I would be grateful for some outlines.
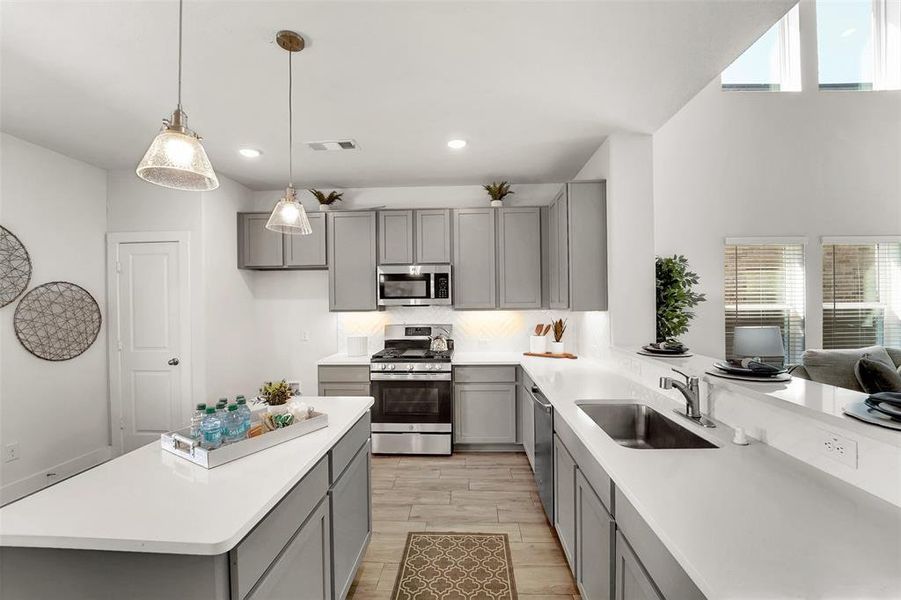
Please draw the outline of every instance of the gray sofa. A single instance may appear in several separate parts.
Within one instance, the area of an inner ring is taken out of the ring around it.
[[[863,392],[855,374],[855,366],[858,360],[865,355],[869,355],[869,359],[881,362],[895,369],[901,374],[901,348],[893,348],[878,346],[865,347],[867,348],[834,350],[807,350],[802,354],[801,364],[792,371],[793,376],[821,383]]]

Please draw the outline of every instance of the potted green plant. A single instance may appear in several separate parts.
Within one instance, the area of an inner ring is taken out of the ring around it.
[[[316,198],[319,203],[319,207],[320,211],[326,211],[330,209],[331,205],[338,201],[343,201],[343,192],[339,192],[334,190],[326,194],[320,190],[316,189],[309,189],[308,191]]]
[[[280,414],[286,412],[290,408],[287,403],[294,393],[290,386],[284,379],[276,382],[267,382],[262,385],[260,389],[260,396],[269,406],[269,412]]]
[[[564,354],[564,349],[563,336],[566,329],[566,320],[564,319],[553,320],[551,325],[554,341],[549,344],[549,352],[553,354]]]
[[[692,309],[707,298],[703,293],[697,293],[693,288],[699,284],[699,276],[690,270],[687,259],[681,255],[675,255],[671,257],[656,257],[656,342],[661,343],[678,344],[678,337],[687,332],[690,321],[696,316]]]
[[[483,189],[485,189],[491,199],[490,206],[495,207],[501,207],[505,197],[514,193],[510,188],[510,184],[506,181],[500,182],[492,182],[491,184],[483,185]]]

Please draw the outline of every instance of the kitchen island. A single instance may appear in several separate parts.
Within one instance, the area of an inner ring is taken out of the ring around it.
[[[308,397],[304,400],[329,415],[328,427],[210,470],[160,450],[158,443],[148,445],[0,509],[0,594],[4,598],[161,598],[260,599],[280,597],[285,589],[304,589],[304,598],[344,598],[371,536],[371,496],[369,446],[369,409],[374,401],[368,397]]]

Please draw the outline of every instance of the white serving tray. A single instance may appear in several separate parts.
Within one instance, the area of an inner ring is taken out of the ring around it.
[[[160,442],[162,449],[205,468],[210,469],[320,429],[328,427],[328,415],[324,413],[314,412],[312,417],[285,427],[210,450],[202,448],[199,441],[190,438],[190,427],[162,434]]]

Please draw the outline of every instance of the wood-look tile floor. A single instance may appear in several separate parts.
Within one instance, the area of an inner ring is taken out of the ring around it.
[[[373,536],[348,598],[355,600],[390,600],[408,532],[419,531],[506,533],[509,539],[518,596],[521,600],[571,600],[580,598],[555,532],[545,517],[527,458],[521,453],[457,453],[449,457],[416,457],[374,456],[372,460],[373,510]]]

